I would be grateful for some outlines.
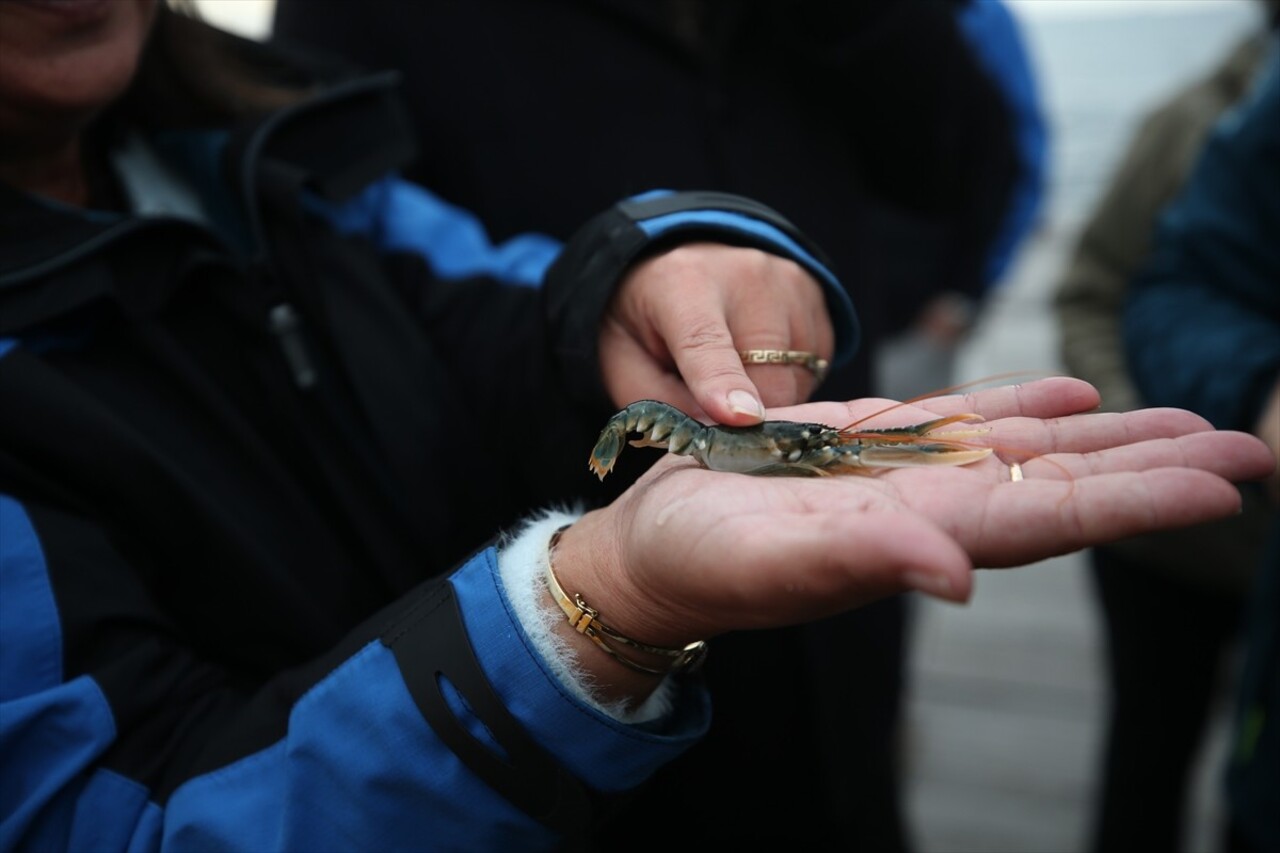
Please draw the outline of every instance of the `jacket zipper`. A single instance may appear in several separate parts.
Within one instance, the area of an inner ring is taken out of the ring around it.
[[[268,309],[267,329],[276,340],[296,386],[305,391],[315,387],[319,377],[303,332],[302,319],[295,305],[283,296],[283,288],[278,286],[277,276],[267,252],[267,245],[257,200],[257,161],[268,140],[282,123],[299,113],[361,93],[387,87],[395,77],[391,74],[381,74],[345,83],[277,112],[255,131],[245,148],[241,163],[241,188],[255,257],[251,263],[257,270],[269,302],[274,301],[274,295],[279,292],[282,298]]]

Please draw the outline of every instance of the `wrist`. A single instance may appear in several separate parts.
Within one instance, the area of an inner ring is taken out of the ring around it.
[[[625,532],[616,522],[619,514],[608,507],[585,514],[562,531],[556,542],[555,573],[560,584],[571,599],[576,592],[581,595],[611,628],[628,637],[649,645],[668,648],[680,647],[703,638],[690,633],[686,622],[659,598],[647,582],[637,582],[625,568],[624,543]]]
[[[558,615],[556,633],[576,651],[578,662],[589,672],[594,686],[602,688],[612,696],[625,691],[647,691],[663,674],[693,671],[706,649],[696,637],[685,636],[676,626],[667,626],[649,614],[663,613],[657,601],[647,611],[641,602],[647,600],[642,590],[629,591],[616,545],[620,538],[609,522],[612,516],[606,509],[585,515],[558,535],[553,554],[548,553],[548,566],[569,606],[559,603],[550,583],[546,585],[545,601]],[[579,630],[584,621],[575,599],[581,600],[593,610],[588,623],[593,628],[602,624],[610,630],[594,638]],[[601,647],[600,638],[618,654],[612,654]],[[645,650],[645,646],[660,649],[656,654]],[[639,666],[630,666],[619,657]]]
[[[499,571],[507,602],[524,633],[529,647],[535,651],[550,675],[580,701],[623,723],[634,724],[655,720],[670,712],[677,690],[675,680],[649,677],[623,681],[606,677],[608,670],[600,667],[600,658],[608,658],[569,627],[565,616],[548,594],[545,577],[549,554],[549,540],[555,530],[576,520],[577,514],[564,511],[546,511],[529,520],[500,547],[498,557]]]
[[[588,638],[604,653],[631,671],[653,676],[675,675],[694,671],[702,665],[707,651],[706,643],[700,640],[674,647],[656,646],[627,636],[605,622],[597,609],[590,606],[580,592],[567,593],[558,580],[555,570],[555,556],[558,543],[563,533],[571,525],[565,525],[555,531],[550,540],[545,578],[550,596],[564,614],[568,623],[575,632]]]

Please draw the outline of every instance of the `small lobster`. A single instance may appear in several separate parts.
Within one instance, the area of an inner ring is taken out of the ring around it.
[[[629,433],[641,435],[628,443],[638,447],[665,447],[669,453],[692,457],[704,467],[716,471],[744,473],[759,476],[823,476],[866,469],[932,465],[964,465],[989,456],[993,448],[974,448],[954,439],[975,433],[957,430],[935,438],[934,432],[949,424],[982,419],[976,414],[956,414],[909,426],[883,429],[857,428],[857,423],[841,429],[818,423],[767,421],[748,427],[704,425],[667,403],[642,399],[625,407],[607,422],[592,451],[588,467],[602,480],[611,471]]]

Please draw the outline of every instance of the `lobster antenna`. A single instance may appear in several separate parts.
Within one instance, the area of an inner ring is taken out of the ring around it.
[[[1045,369],[1027,369],[994,374],[924,393],[902,401],[897,402],[862,417],[844,427],[842,431],[850,429],[871,419],[917,402],[973,388],[1017,378],[1027,379],[1036,378],[1045,378],[1055,375],[1052,371]]]

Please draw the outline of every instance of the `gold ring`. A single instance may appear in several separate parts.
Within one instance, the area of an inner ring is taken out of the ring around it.
[[[1008,464],[1010,474],[1011,482],[1018,482],[1024,479],[1022,468],[1020,464],[1016,462]]]
[[[820,357],[815,353],[807,351],[772,349],[749,349],[738,352],[743,364],[773,364],[796,365],[804,367],[813,373],[817,382],[822,382],[829,368],[828,360]]]

